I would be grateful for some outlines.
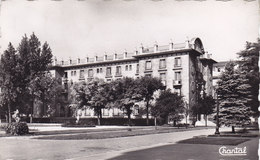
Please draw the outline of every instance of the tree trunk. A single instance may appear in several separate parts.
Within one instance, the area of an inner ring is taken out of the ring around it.
[[[11,109],[10,102],[8,102],[8,121],[10,124],[12,120],[11,117],[12,119],[11,114]]]
[[[98,123],[99,127],[101,124],[102,114],[101,109],[98,109]]]
[[[146,105],[146,121],[147,127],[149,124],[149,109],[148,111],[149,107],[149,100],[147,100]]]
[[[205,113],[204,117],[205,121],[205,125],[207,128],[207,115]]]
[[[127,110],[128,122],[128,126],[131,126],[131,112],[132,114],[131,110],[131,106],[125,106],[126,110]]]
[[[100,117],[99,112],[97,117],[98,119],[98,124],[100,127]]]
[[[157,130],[157,117],[154,117],[155,130]]]
[[[30,123],[34,122],[33,121],[34,109],[34,100],[32,98],[31,103],[31,110]]]
[[[235,133],[235,126],[232,126],[232,133]]]

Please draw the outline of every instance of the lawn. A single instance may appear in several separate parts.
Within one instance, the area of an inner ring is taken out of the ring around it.
[[[130,128],[126,129],[122,130],[124,129],[118,130],[120,129],[114,130],[110,130],[98,131],[94,132],[93,129],[91,132],[87,131],[79,133],[68,133],[67,131],[67,134],[72,134],[70,135],[61,135],[60,136],[61,132],[57,132],[57,134],[54,132],[51,133],[56,135],[52,135],[51,135],[39,137],[35,137],[36,139],[40,139],[59,140],[72,140],[91,139],[101,139],[112,138],[123,137],[136,136],[143,135],[156,134],[163,133],[178,132],[183,131],[196,130],[205,129],[206,127],[187,128],[182,128],[164,127],[159,127],[156,131],[154,128],[146,129],[132,129]]]
[[[251,139],[245,138],[235,138],[231,137],[227,138],[221,137],[197,137],[195,138],[188,139],[181,141],[177,142],[179,143],[192,144],[201,144],[218,145],[233,145],[235,146],[239,144],[247,141]]]

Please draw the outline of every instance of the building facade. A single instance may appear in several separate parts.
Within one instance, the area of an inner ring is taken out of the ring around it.
[[[68,86],[68,84],[81,81],[90,81],[95,78],[103,79],[107,82],[125,77],[139,78],[145,76],[159,77],[166,88],[183,96],[188,108],[194,107],[198,102],[198,96],[204,92],[208,95],[213,95],[213,89],[212,74],[213,64],[216,63],[204,49],[202,42],[199,38],[194,38],[182,43],[169,43],[168,45],[160,46],[156,44],[152,47],[144,48],[142,45],[137,52],[137,50],[131,53],[126,52],[119,54],[107,55],[92,57],[93,58],[87,57],[83,59],[70,60],[66,61],[57,61],[56,58],[50,72],[57,78],[61,78],[63,85]],[[112,109],[110,110],[103,110],[103,116],[109,116],[107,117],[122,115],[123,117],[123,112],[118,109]],[[83,111],[82,116],[85,117],[90,117],[94,116],[94,112],[87,109]],[[133,118],[138,115],[138,108],[133,114]]]

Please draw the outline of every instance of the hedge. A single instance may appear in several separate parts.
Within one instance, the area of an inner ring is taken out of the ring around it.
[[[76,118],[72,117],[53,117],[51,118],[33,118],[33,123],[54,123],[71,124],[75,124],[76,120]],[[108,118],[102,118],[101,121],[101,125],[128,125],[128,120],[127,118],[115,117],[112,117]],[[90,125],[97,125],[98,123],[97,118],[80,118],[79,124]],[[139,118],[137,119],[131,119],[131,125],[136,126],[145,126],[146,124],[146,119]],[[149,125],[154,125],[154,119],[149,119]],[[30,122],[30,119],[28,118],[23,118],[23,121]]]

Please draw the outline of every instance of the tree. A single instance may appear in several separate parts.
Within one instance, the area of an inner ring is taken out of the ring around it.
[[[7,109],[9,124],[11,121],[11,113],[14,109],[14,106],[13,106],[18,94],[19,90],[19,89],[17,86],[17,81],[19,81],[19,77],[17,75],[17,60],[16,51],[11,43],[9,43],[7,50],[6,49],[1,57],[0,66],[0,81],[1,95],[0,100],[1,104],[0,104],[2,108]],[[7,106],[7,107],[4,106],[8,105]]]
[[[62,94],[64,91],[63,87],[62,87],[61,83],[58,79],[54,78],[50,75],[51,74],[47,72],[44,74],[40,74],[30,81],[29,88],[32,94],[31,94],[33,97],[33,101],[37,101],[41,102],[41,114],[45,116],[47,114],[51,115],[54,114],[56,103],[62,103]]]
[[[248,79],[248,83],[251,87],[250,89],[250,93],[249,93],[252,97],[252,99],[248,104],[251,108],[253,115],[254,116],[258,117],[259,115],[258,109],[259,105],[258,96],[260,79],[259,81],[259,68],[258,63],[259,59],[260,43],[260,39],[258,39],[257,43],[255,43],[247,42],[244,50],[238,53],[237,53],[239,57],[239,62],[238,60],[239,67],[242,73],[246,75],[245,78]]]
[[[204,114],[205,118],[205,126],[207,126],[207,116],[210,114],[212,114],[215,106],[215,101],[212,96],[205,95],[200,101],[201,103],[199,107],[199,112],[200,114]]]
[[[21,42],[18,47],[18,64],[20,80],[18,84],[22,91],[20,95],[18,96],[17,103],[19,103],[21,107],[27,114],[28,116],[28,113],[33,113],[35,93],[31,92],[35,90],[30,89],[30,85],[34,82],[37,77],[42,77],[46,75],[45,73],[48,69],[48,66],[51,64],[52,60],[52,53],[50,48],[46,41],[42,47],[41,48],[41,43],[34,33],[30,36],[29,40],[26,35],[22,38]]]
[[[220,120],[220,123],[225,125],[228,126],[232,126],[232,132],[235,132],[235,126],[246,125],[249,121],[250,107],[248,107],[247,102],[250,101],[250,95],[248,94],[250,89],[250,85],[248,85],[247,81],[248,81],[245,77],[246,75],[240,72],[234,68],[235,66],[234,62],[230,62],[226,65],[225,70],[222,74],[218,83],[217,93],[219,98],[219,102],[220,112],[219,116]]]
[[[153,101],[153,96],[154,92],[160,89],[162,89],[164,88],[162,83],[160,79],[158,78],[151,77],[145,76],[147,77],[143,77],[138,80],[139,86],[139,93],[142,97],[144,101],[146,104],[146,113],[147,125],[149,125],[149,104],[152,99]]]
[[[129,78],[127,77],[122,79],[114,81],[114,85],[115,91],[114,89],[115,95],[115,107],[117,107],[121,109],[121,110],[125,110],[128,117],[128,123],[130,126],[131,120],[131,118],[132,108],[135,103],[142,100],[142,98],[140,94],[138,93],[139,87],[137,83],[137,81],[132,78]]]
[[[180,117],[180,114],[184,113],[185,109],[184,106],[185,104],[181,96],[176,93],[172,93],[170,89],[168,89],[164,91],[161,91],[160,95],[156,100],[156,101],[155,105],[151,108],[152,113],[155,117],[159,117],[163,119],[164,121],[164,123],[168,123],[168,118],[171,117],[176,121],[178,121]]]
[[[90,107],[94,109],[95,113],[97,114],[98,120],[98,125],[102,124],[101,123],[102,115],[102,109],[111,107],[110,104],[112,98],[111,97],[110,90],[111,92],[109,84],[104,82],[105,81],[97,79],[95,80],[94,80],[89,83],[88,82],[89,92],[91,96],[90,103]]]
[[[77,109],[81,109],[82,107],[87,106],[90,108],[94,109],[95,114],[96,113],[98,120],[98,125],[102,124],[101,123],[102,115],[102,109],[111,107],[112,98],[113,94],[111,94],[111,88],[109,84],[104,82],[103,80],[95,79],[87,83],[86,82],[82,82],[78,84],[76,84],[74,88],[76,92],[77,108]]]

